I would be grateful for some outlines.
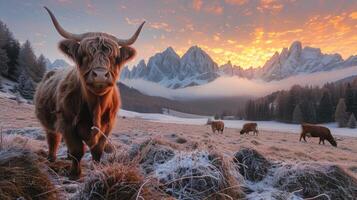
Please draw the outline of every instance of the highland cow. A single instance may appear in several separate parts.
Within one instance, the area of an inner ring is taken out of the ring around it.
[[[107,141],[106,140],[110,133],[114,125],[118,109],[121,104],[119,93],[116,83],[119,76],[121,67],[128,61],[133,58],[136,52],[134,48],[130,47],[137,39],[144,23],[141,24],[135,33],[130,39],[124,40],[106,33],[96,32],[92,32],[81,34],[74,34],[66,31],[59,23],[51,11],[45,7],[58,33],[66,39],[59,42],[59,49],[66,55],[76,63],[76,67],[53,71],[48,72],[38,86],[35,96],[35,105],[36,115],[43,126],[46,132],[49,151],[48,160],[52,162],[56,160],[56,155],[62,136],[67,146],[72,165],[69,174],[70,178],[77,179],[81,174],[80,162],[85,150],[85,143],[90,149],[93,160],[99,162]]]
[[[224,134],[223,133],[224,127],[224,122],[222,121],[209,121],[208,120],[207,125],[211,125],[211,127],[214,134],[217,129],[218,133]]]
[[[330,130],[328,128],[321,126],[309,124],[302,124],[301,127],[302,127],[302,131],[300,137],[300,141],[303,139],[306,143],[306,136],[311,137],[320,137],[319,144],[325,144],[324,141],[325,140],[329,141],[331,145],[335,147],[337,146],[337,142],[336,141],[331,134]]]
[[[243,126],[242,130],[240,132],[241,135],[245,133],[248,134],[252,131],[254,135],[258,135],[259,131],[257,129],[257,123],[245,123]]]

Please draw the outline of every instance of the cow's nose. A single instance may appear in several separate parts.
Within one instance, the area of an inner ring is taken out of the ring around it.
[[[95,82],[105,82],[109,79],[110,75],[108,71],[109,70],[103,69],[96,69],[92,71],[92,75],[94,79]]]

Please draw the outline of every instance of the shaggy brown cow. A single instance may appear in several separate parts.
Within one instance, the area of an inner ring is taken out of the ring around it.
[[[241,135],[245,133],[248,134],[249,134],[250,131],[253,131],[253,135],[258,135],[259,131],[257,129],[257,123],[245,123],[243,126],[242,130],[240,132]]]
[[[90,148],[93,160],[99,162],[108,137],[114,125],[116,114],[121,103],[116,82],[119,76],[120,70],[124,63],[133,58],[136,50],[128,46],[135,42],[142,28],[144,23],[141,24],[133,36],[127,40],[118,39],[112,35],[98,32],[92,33],[76,34],[70,33],[63,29],[55,17],[49,9],[45,7],[50,16],[55,27],[59,34],[66,39],[59,43],[59,49],[76,63],[77,67],[61,70],[48,72],[38,86],[35,96],[36,115],[46,131],[49,150],[48,160],[52,161],[56,160],[56,155],[62,136],[68,148],[69,154],[72,160],[72,164],[69,176],[73,179],[77,179],[81,173],[80,162],[85,150],[84,144],[87,144]]]
[[[319,144],[325,144],[324,141],[325,140],[329,141],[331,145],[336,147],[337,145],[337,143],[331,134],[330,130],[328,128],[321,126],[309,124],[301,124],[302,130],[301,134],[299,142],[302,138],[306,143],[306,136],[311,137],[320,137]]]
[[[209,121],[208,120],[207,125],[211,125],[211,127],[214,134],[217,129],[218,133],[222,132],[220,133],[223,134],[224,126],[224,122],[222,121]]]

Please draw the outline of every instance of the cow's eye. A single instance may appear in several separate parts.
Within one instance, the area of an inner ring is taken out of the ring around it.
[[[120,64],[121,60],[120,56],[117,56],[115,59],[115,64]]]
[[[103,45],[102,48],[101,48],[104,53],[109,53],[109,48]]]

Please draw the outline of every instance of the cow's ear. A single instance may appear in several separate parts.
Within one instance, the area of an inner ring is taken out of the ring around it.
[[[59,44],[59,49],[66,55],[71,58],[74,62],[78,62],[80,60],[79,57],[78,51],[80,44],[77,42],[73,40],[62,40]]]
[[[120,55],[118,61],[119,63],[117,64],[124,64],[124,63],[129,61],[134,58],[136,54],[136,50],[134,48],[130,47],[121,47],[120,50]]]

